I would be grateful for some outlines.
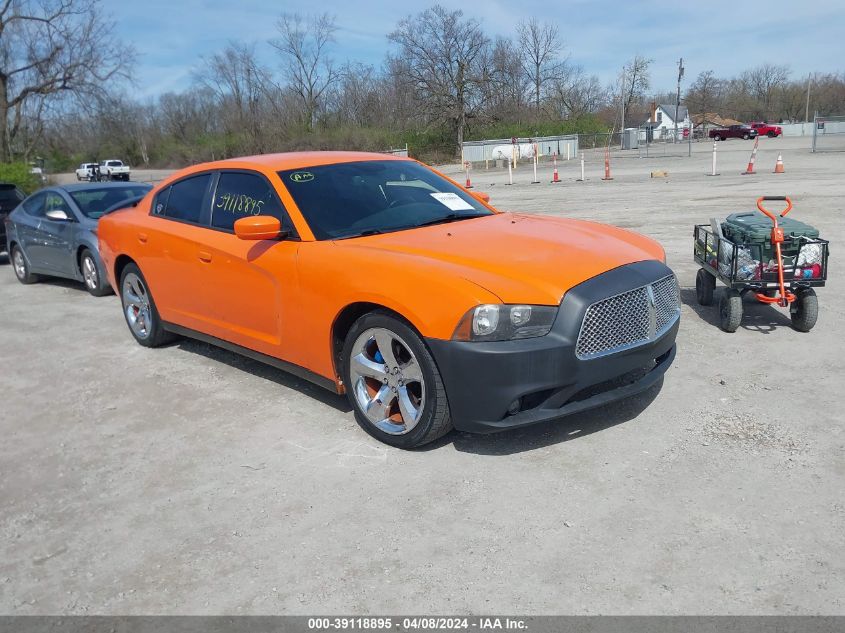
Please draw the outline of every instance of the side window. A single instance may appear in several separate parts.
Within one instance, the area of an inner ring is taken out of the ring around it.
[[[26,213],[34,217],[43,217],[45,212],[45,207],[46,193],[40,193],[31,197],[23,203],[23,207]]]
[[[70,218],[72,217],[70,209],[66,201],[60,194],[53,192],[49,192],[46,194],[45,213],[52,210],[61,210],[66,212]]]
[[[195,223],[199,223],[202,216],[202,207],[211,174],[202,174],[175,183],[171,186],[166,205],[164,215],[169,218]]]
[[[167,187],[155,195],[152,205],[152,210],[154,214],[163,216],[166,208],[171,187]]]
[[[286,230],[290,231],[292,227],[273,187],[266,179],[256,174],[237,172],[224,172],[220,174],[212,208],[212,227],[232,231],[235,220],[245,217],[261,215],[269,215],[278,218]]]

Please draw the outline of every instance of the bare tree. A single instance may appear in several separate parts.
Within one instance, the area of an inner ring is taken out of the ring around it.
[[[581,66],[568,64],[563,66],[559,75],[551,83],[549,91],[549,97],[554,113],[562,118],[578,118],[597,110],[608,103],[608,90],[603,87],[596,76],[587,76]]]
[[[313,131],[323,95],[338,77],[338,73],[328,55],[328,49],[333,42],[336,29],[335,18],[325,13],[321,15],[303,17],[298,14],[283,14],[276,25],[281,37],[271,40],[271,45],[276,48],[285,60],[285,73],[291,87],[300,97],[304,113],[305,124],[308,131]]]
[[[748,70],[740,74],[740,80],[748,91],[749,96],[756,102],[753,106],[753,116],[768,119],[774,116],[773,108],[776,95],[789,80],[789,67],[780,65],[765,64]]]
[[[653,60],[638,54],[623,68],[622,79],[622,108],[623,114],[628,111],[633,103],[640,101],[643,96],[650,88],[650,75],[649,68]]]
[[[708,70],[700,73],[694,83],[691,85],[686,94],[684,100],[690,112],[698,114],[715,113],[721,104],[722,95],[724,87],[724,82],[716,77],[712,70]]]
[[[224,50],[206,59],[203,69],[196,75],[196,79],[203,85],[212,89],[217,96],[224,116],[223,120],[229,134],[245,136],[243,150],[260,153],[266,151],[263,131],[261,106],[266,91],[272,82],[269,71],[258,63],[253,45],[230,42]]]
[[[559,76],[562,64],[558,57],[563,47],[560,41],[558,28],[553,23],[540,23],[535,16],[521,22],[517,25],[518,43],[524,70],[533,85],[535,109],[539,112],[545,85]]]
[[[24,126],[32,127],[40,124],[36,121],[25,121],[25,114],[39,116],[44,108],[33,103],[42,100],[42,105],[70,96],[89,96],[101,93],[106,83],[120,76],[127,77],[135,51],[113,36],[113,24],[104,19],[100,0],[1,0],[0,5],[0,161],[7,161],[21,150],[17,146],[18,136]]]
[[[463,141],[468,118],[474,117],[481,102],[482,93],[480,86],[483,72],[479,67],[489,43],[476,19],[463,20],[463,11],[449,11],[438,4],[416,16],[410,16],[400,21],[396,30],[389,35],[389,39],[399,45],[401,58],[408,75],[407,81],[431,116],[438,121],[448,121],[452,126],[459,152]]]

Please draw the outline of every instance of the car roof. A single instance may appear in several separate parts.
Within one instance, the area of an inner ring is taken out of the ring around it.
[[[51,189],[59,189],[69,192],[67,193],[96,189],[106,189],[111,188],[118,189],[130,187],[146,186],[151,188],[151,184],[134,181],[130,181],[128,182],[89,183],[84,183],[61,185],[57,185],[50,188]]]
[[[371,152],[331,151],[305,151],[257,155],[235,158],[204,164],[206,168],[213,166],[223,168],[227,166],[246,165],[262,166],[277,171],[312,166],[375,160],[407,160],[390,154]]]

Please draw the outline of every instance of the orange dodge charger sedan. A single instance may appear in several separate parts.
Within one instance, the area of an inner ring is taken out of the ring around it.
[[[201,164],[180,171],[159,185],[135,206],[104,216],[99,223],[100,250],[109,280],[118,293],[131,334],[142,345],[155,348],[179,334],[207,341],[281,368],[348,397],[361,428],[387,444],[407,449],[432,441],[454,427],[464,431],[487,432],[527,425],[582,411],[645,390],[659,380],[673,360],[680,313],[679,288],[661,247],[653,240],[619,228],[584,221],[496,211],[483,194],[470,193],[436,171],[416,161],[379,154],[343,152],[314,152],[255,156]]]

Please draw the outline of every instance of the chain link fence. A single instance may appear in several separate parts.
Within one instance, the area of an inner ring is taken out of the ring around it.
[[[839,151],[845,151],[845,116],[841,115],[834,116],[814,116],[811,152]]]
[[[476,141],[467,141],[462,144],[462,162],[479,163],[501,162],[504,166],[508,160],[515,162],[534,158],[536,153],[538,160],[549,159],[556,155],[558,159],[574,159],[579,153],[579,135],[561,135],[560,136],[524,137],[505,139],[491,139]]]

